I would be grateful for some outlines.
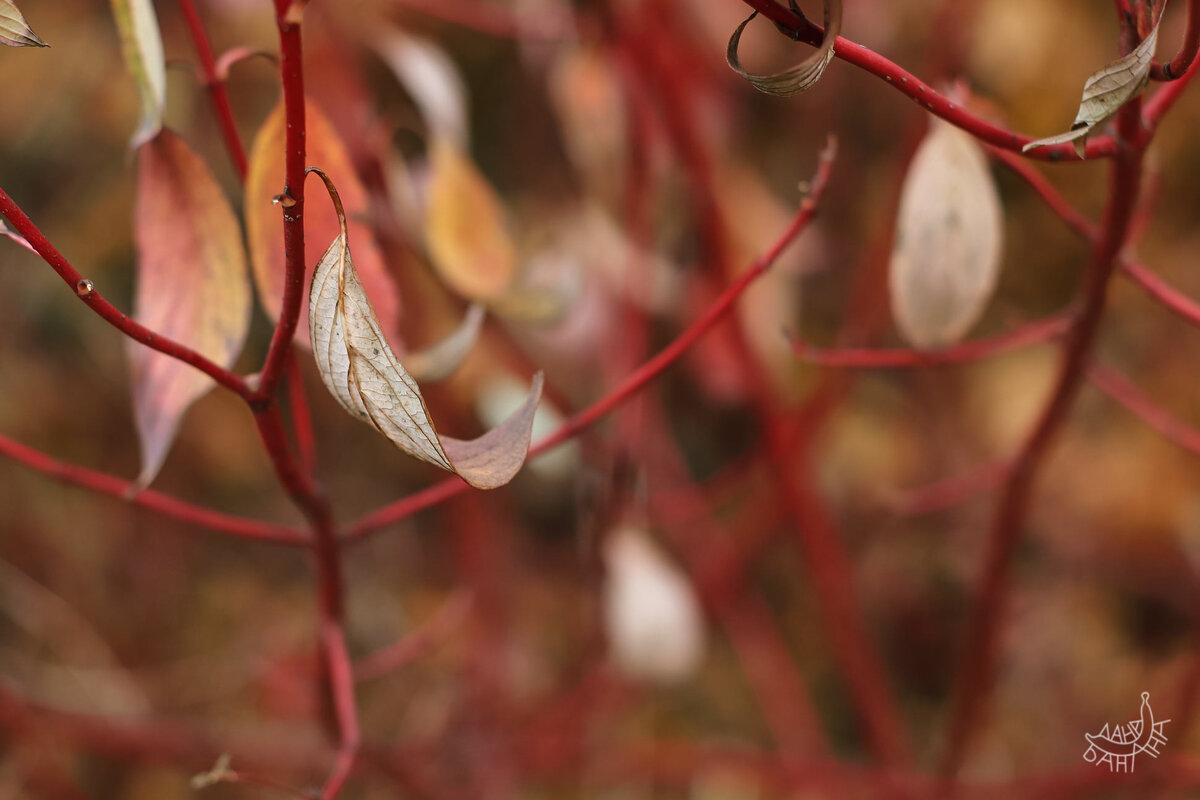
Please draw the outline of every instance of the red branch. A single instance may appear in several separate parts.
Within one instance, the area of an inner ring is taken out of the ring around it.
[[[1184,423],[1155,403],[1127,378],[1114,370],[1094,364],[1089,370],[1088,377],[1093,384],[1137,416],[1163,436],[1193,454],[1200,455],[1200,431]]]
[[[1029,323],[996,337],[965,342],[939,350],[859,348],[824,349],[812,346],[800,340],[794,340],[792,344],[793,352],[801,360],[823,366],[851,368],[908,368],[951,365],[979,360],[1056,338],[1068,329],[1070,316],[1060,314]]]
[[[131,339],[192,366],[213,378],[218,384],[243,397],[250,394],[246,383],[241,377],[218,365],[196,351],[151,330],[130,318],[106,300],[90,281],[86,280],[49,241],[6,192],[0,189],[0,212],[12,226],[64,281],[86,305],[112,326]]]
[[[1200,0],[1189,0],[1186,25],[1184,39],[1177,54],[1171,61],[1164,64],[1154,63],[1151,69],[1151,78],[1155,80],[1173,81],[1181,77],[1189,70],[1196,59],[1197,53],[1200,49]]]
[[[802,201],[800,210],[778,240],[731,284],[703,314],[666,347],[631,373],[605,396],[575,416],[556,431],[531,446],[528,455],[532,458],[569,440],[605,416],[643,388],[683,355],[697,341],[716,325],[751,284],[768,271],[783,251],[807,226],[815,214],[829,178],[835,155],[833,138],[821,153],[817,170],[811,183],[811,194]],[[359,540],[385,526],[453,497],[466,489],[467,485],[458,478],[451,478],[365,515],[349,525],[343,534],[346,540]]]
[[[257,521],[226,514],[194,505],[153,490],[142,490],[134,494],[135,485],[131,482],[107,474],[57,460],[6,437],[0,435],[0,453],[22,464],[56,479],[121,499],[133,504],[206,529],[243,538],[287,545],[306,545],[311,539],[303,533],[290,527]]]
[[[1033,429],[1012,462],[988,532],[982,574],[962,656],[941,772],[948,777],[957,773],[979,727],[990,688],[993,658],[1014,553],[1022,532],[1035,479],[1063,423],[1086,372],[1105,307],[1108,286],[1128,230],[1138,193],[1145,142],[1140,124],[1140,103],[1135,100],[1120,110],[1117,125],[1126,144],[1112,162],[1107,206],[1080,290],[1080,310],[1069,331],[1054,388]]]
[[[220,125],[225,145],[240,180],[244,182],[247,171],[247,157],[237,127],[225,84],[218,71],[210,43],[202,22],[192,0],[179,0],[186,21],[204,74],[204,80]]]

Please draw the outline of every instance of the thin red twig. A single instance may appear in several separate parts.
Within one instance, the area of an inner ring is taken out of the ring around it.
[[[240,137],[224,80],[219,73],[209,40],[200,17],[192,0],[179,0],[186,21],[202,68],[205,82],[221,129],[224,142],[239,179],[244,182],[247,171],[247,157]]]
[[[316,446],[314,429],[304,385],[303,374],[294,350],[290,357],[287,373],[287,387],[290,415],[296,438],[297,449],[302,467],[310,475],[314,474],[316,466]]]
[[[375,679],[396,671],[429,653],[440,644],[456,629],[461,625],[474,600],[469,592],[463,591],[451,596],[433,615],[396,642],[358,661],[354,669],[356,680],[363,681]]]
[[[1113,369],[1093,364],[1088,373],[1089,380],[1106,394],[1126,408],[1167,439],[1194,454],[1200,455],[1200,431],[1188,425],[1154,402],[1129,380]]]
[[[1187,11],[1187,18],[1184,39],[1176,56],[1170,61],[1166,63],[1154,63],[1151,68],[1151,80],[1172,81],[1178,79],[1188,71],[1195,60],[1200,47],[1200,0],[1189,0]]]
[[[947,747],[940,766],[943,776],[956,774],[977,733],[990,691],[994,655],[1015,547],[1020,540],[1036,476],[1062,426],[1086,372],[1105,307],[1108,286],[1126,236],[1136,202],[1140,180],[1142,157],[1146,143],[1140,123],[1140,103],[1136,100],[1123,107],[1118,115],[1119,132],[1126,144],[1113,161],[1106,209],[1080,291],[1080,311],[1068,332],[1054,388],[1033,429],[1012,462],[988,531],[981,576],[962,654],[947,736]]]
[[[809,196],[803,200],[799,211],[777,241],[733,282],[702,315],[666,347],[631,373],[602,398],[573,417],[556,431],[531,446],[527,457],[532,458],[569,440],[619,406],[628,398],[641,390],[675,361],[719,322],[750,285],[769,270],[785,248],[805,229],[815,214],[829,178],[835,155],[833,138],[821,153]],[[381,528],[448,499],[465,490],[468,486],[458,478],[451,478],[367,514],[347,526],[343,535],[344,540],[356,541]]]
[[[815,347],[797,339],[792,342],[793,353],[801,360],[823,366],[853,368],[908,368],[951,365],[976,361],[1056,338],[1069,329],[1070,315],[1058,314],[1050,317],[1025,324],[1013,330],[991,338],[968,341],[939,350],[923,350],[907,348],[882,349],[878,348],[844,348],[828,349]]]
[[[244,398],[250,393],[246,383],[241,377],[218,365],[196,351],[149,329],[124,314],[103,297],[90,280],[85,279],[52,244],[6,192],[0,189],[0,212],[12,226],[65,282],[88,307],[120,332],[131,339],[192,366],[213,378],[218,384]]]
[[[475,0],[397,0],[400,7],[448,22],[485,35],[506,38],[529,38],[556,41],[568,36],[573,31],[567,5],[546,8],[546,13],[522,16],[509,7]]]

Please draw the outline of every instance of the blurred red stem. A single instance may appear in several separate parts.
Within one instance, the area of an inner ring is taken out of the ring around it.
[[[315,474],[316,462],[316,449],[314,429],[304,386],[303,374],[294,350],[289,359],[287,374],[287,386],[290,415],[296,438],[297,449],[301,465],[305,472],[310,475]]]
[[[17,205],[7,193],[0,189],[0,212],[12,226],[81,299],[92,310],[112,326],[131,339],[192,366],[213,378],[218,384],[243,397],[250,393],[246,383],[241,377],[211,361],[197,352],[175,341],[156,333],[130,318],[110,303],[88,282],[86,292],[79,288],[84,278],[49,241]]]
[[[131,496],[135,484],[111,475],[61,461],[0,435],[0,453],[53,478],[122,499],[135,505],[213,531],[253,540],[297,546],[304,546],[311,540],[304,533],[289,527],[247,519],[196,506],[147,488]]]
[[[529,451],[530,459],[569,440],[616,408],[658,376],[719,322],[754,280],[767,272],[783,251],[807,226],[815,214],[833,165],[835,149],[833,139],[821,153],[817,170],[811,184],[811,194],[801,202],[800,210],[777,241],[733,282],[702,315],[666,347],[631,373],[605,396],[575,416],[555,432],[532,445]],[[383,527],[453,497],[467,488],[467,484],[456,478],[451,478],[362,516],[346,528],[343,539],[351,541],[358,540]]]
[[[1187,8],[1187,20],[1183,41],[1177,54],[1171,61],[1162,64],[1156,63],[1151,66],[1151,76],[1152,80],[1172,81],[1181,77],[1189,70],[1196,59],[1197,53],[1200,49],[1200,0],[1189,0]]]
[[[1145,142],[1140,126],[1140,103],[1134,100],[1118,113],[1119,132],[1126,144],[1113,161],[1106,209],[1080,290],[1080,310],[1068,332],[1054,389],[1038,420],[1012,462],[987,535],[983,565],[962,656],[946,740],[948,744],[940,766],[942,775],[952,776],[958,772],[982,721],[992,678],[993,659],[1016,545],[1020,541],[1036,476],[1058,434],[1084,378],[1105,307],[1108,286],[1126,236],[1138,193]]]
[[[1091,365],[1087,376],[1093,384],[1134,414],[1163,436],[1193,454],[1200,455],[1200,431],[1184,423],[1151,400],[1134,384],[1115,370],[1098,365]]]
[[[237,129],[236,122],[224,82],[218,73],[212,49],[201,19],[192,0],[179,0],[187,24],[205,77],[205,81],[222,133],[225,145],[240,181],[244,182],[247,171],[247,159],[244,147]]]

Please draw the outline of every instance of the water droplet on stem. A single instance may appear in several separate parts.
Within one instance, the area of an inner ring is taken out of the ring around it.
[[[83,297],[89,297],[94,291],[94,285],[92,281],[88,279],[80,279],[76,284],[75,289],[78,296]]]

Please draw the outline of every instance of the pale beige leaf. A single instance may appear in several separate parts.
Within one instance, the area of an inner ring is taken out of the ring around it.
[[[461,76],[450,57],[439,47],[431,41],[406,34],[394,29],[386,29],[375,36],[373,43],[374,48],[410,95],[425,121],[430,138],[447,140],[465,148],[468,138],[466,90]]]
[[[203,160],[172,132],[165,129],[138,150],[138,190],[135,213],[135,239],[137,254],[137,282],[134,301],[134,317],[146,327],[194,349],[222,367],[231,367],[242,349],[249,328],[251,297],[247,267],[239,226],[231,206]],[[130,341],[129,352],[135,419],[142,447],[142,471],[138,484],[147,486],[157,474],[187,408],[214,385],[212,379],[187,364]]]
[[[37,252],[24,236],[8,227],[7,222],[0,216],[0,235],[8,238],[31,252],[36,254]]]
[[[482,305],[474,304],[468,308],[461,324],[449,336],[425,349],[405,354],[401,362],[412,377],[419,382],[443,380],[448,377],[462,364],[480,334],[486,312]]]
[[[795,67],[776,74],[758,75],[747,72],[739,61],[738,48],[743,31],[759,12],[753,13],[735,29],[727,47],[727,62],[732,69],[762,92],[778,96],[791,96],[807,90],[817,83],[834,55],[834,44],[841,27],[842,17],[842,0],[826,0],[824,7],[824,31],[821,44],[811,55]],[[798,10],[792,1],[792,10]]]
[[[141,122],[132,139],[131,146],[136,148],[156,135],[162,126],[166,95],[166,75],[162,41],[152,0],[110,0],[120,38],[122,49],[127,65],[136,81],[141,101]]]
[[[921,348],[943,347],[960,340],[980,317],[995,287],[1001,257],[1003,217],[999,198],[984,154],[969,134],[936,119],[909,166],[901,195],[895,243],[889,267],[892,312],[901,332],[910,343]]]
[[[438,273],[449,286],[464,297],[487,303],[503,296],[515,280],[517,269],[516,253],[506,225],[504,210],[493,189],[462,149],[448,139],[435,139],[431,144],[429,156],[431,173],[425,220],[426,242],[431,260]]]
[[[309,312],[312,350],[321,376],[328,389],[347,411],[376,428],[404,452],[457,474],[476,488],[495,488],[510,481],[525,461],[542,382],[541,374],[536,375],[525,405],[501,424],[475,440],[465,441],[438,436],[418,386],[389,346],[354,267],[343,228],[322,257],[312,281]]]
[[[256,137],[251,150],[245,189],[245,215],[253,275],[261,304],[273,322],[281,311],[285,272],[282,213],[279,206],[273,204],[273,198],[285,189],[284,154],[286,127],[284,106],[281,100],[264,122]],[[348,232],[355,243],[358,272],[371,297],[384,330],[392,334],[396,329],[400,312],[400,298],[373,233],[365,221],[369,212],[369,200],[366,189],[358,178],[345,145],[320,107],[310,98],[306,103],[306,146],[308,163],[321,169],[337,181],[348,216]],[[339,230],[338,217],[330,205],[319,197],[305,204],[306,258],[312,265],[321,245],[334,239]],[[296,333],[296,343],[308,345],[307,315],[302,314]],[[312,273],[306,269],[306,297]]]
[[[34,33],[18,8],[12,0],[0,0],[0,44],[16,47],[34,46],[45,47],[50,46]]]
[[[1120,108],[1134,98],[1147,85],[1156,47],[1159,24],[1156,23],[1144,40],[1129,54],[1107,65],[1086,80],[1080,105],[1070,131],[1028,143],[1022,148],[1023,152],[1043,146],[1072,142],[1078,157],[1084,158],[1087,138],[1093,130],[1115,115]]]

